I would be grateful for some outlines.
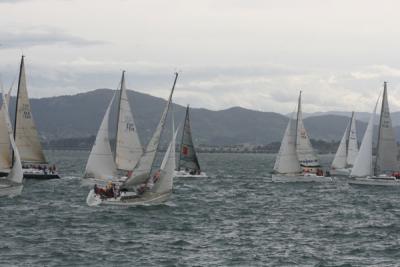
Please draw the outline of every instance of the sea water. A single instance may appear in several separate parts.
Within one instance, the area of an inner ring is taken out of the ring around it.
[[[81,186],[81,178],[88,155],[87,151],[46,151],[50,161],[56,163],[63,178],[59,180],[37,181],[27,180],[21,196],[0,199],[0,265],[5,266],[363,266],[367,265],[384,266],[398,266],[400,262],[400,188],[382,187],[353,187],[340,180],[334,183],[293,183],[283,184],[271,183],[269,176],[274,160],[274,155],[262,154],[198,154],[203,170],[211,177],[199,179],[175,179],[173,194],[165,205],[138,207],[88,207],[85,201],[89,188]],[[327,167],[333,156],[323,156],[322,161]]]

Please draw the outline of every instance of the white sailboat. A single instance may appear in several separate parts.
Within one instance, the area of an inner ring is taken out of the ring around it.
[[[182,136],[180,147],[178,164],[177,169],[175,173],[175,177],[198,178],[203,178],[207,177],[206,173],[201,171],[200,165],[197,157],[193,142],[192,137],[190,122],[189,110],[189,106],[188,104],[186,111]]]
[[[349,184],[366,185],[379,185],[400,186],[399,165],[397,159],[397,153],[398,153],[394,130],[392,125],[388,102],[387,89],[387,83],[384,81],[384,87],[379,125],[378,130],[378,143],[376,159],[374,167],[373,166],[372,148],[373,140],[372,141],[374,119],[377,103],[372,115],[362,142],[359,153],[354,164],[354,166],[350,176],[354,179],[349,180]]]
[[[86,166],[85,171],[84,178],[88,178],[83,182],[88,184],[97,183],[103,184],[109,181],[122,181],[126,179],[126,175],[131,172],[138,161],[143,152],[130,106],[127,95],[125,83],[125,71],[123,71],[118,96],[118,100],[116,134],[116,139],[115,152],[113,155],[110,143],[109,132],[109,127],[110,111],[116,97],[117,91],[113,96],[106,111],[99,129]]]
[[[88,195],[86,201],[89,206],[93,206],[102,204],[107,205],[122,205],[126,206],[147,205],[159,204],[165,202],[171,194],[173,185],[173,179],[175,167],[175,141],[177,133],[172,125],[173,137],[165,154],[160,169],[154,171],[155,159],[156,154],[159,150],[159,145],[161,136],[166,120],[167,115],[170,107],[173,93],[178,76],[176,72],[174,83],[168,101],[155,132],[147,147],[145,152],[140,159],[133,171],[137,175],[131,175],[121,186],[121,191],[111,187],[105,190],[97,188],[91,190]],[[150,165],[147,164],[151,160]]]
[[[8,112],[8,102],[7,97],[3,97],[3,105],[0,116],[2,121],[5,121],[5,125],[4,125],[7,130],[8,139],[12,149],[13,155],[13,162],[12,167],[7,176],[7,177],[0,179],[0,197],[7,196],[14,196],[18,195],[22,192],[23,186],[22,182],[24,177],[20,155],[14,140],[12,127]],[[0,153],[3,155],[8,153],[8,157],[11,157],[10,148],[2,145],[0,148]]]
[[[351,118],[347,126],[338,148],[331,166],[331,175],[340,176],[349,176],[358,153],[358,143],[356,131],[356,125],[355,114],[356,113],[352,112]]]
[[[47,179],[60,178],[56,171],[55,165],[49,165],[45,157],[33,118],[28,95],[24,61],[24,56],[21,57],[20,69],[18,83],[18,88],[16,100],[16,104],[14,126],[14,136],[15,142],[20,152],[21,160],[23,164],[24,178],[43,179]]]
[[[301,93],[300,93],[297,116],[296,120],[290,118],[283,137],[280,148],[274,166],[273,173],[271,177],[273,182],[321,182],[332,181],[331,177],[327,177],[311,172],[313,169],[317,170],[319,163],[312,148],[306,131],[302,123],[301,106]],[[299,160],[300,154],[303,160],[302,162]]]

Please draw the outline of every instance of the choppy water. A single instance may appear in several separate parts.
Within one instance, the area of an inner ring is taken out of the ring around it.
[[[344,183],[312,184],[271,184],[268,174],[272,167],[274,156],[263,154],[199,154],[204,170],[212,176],[207,179],[197,179],[176,180],[173,195],[166,205],[143,207],[87,207],[85,201],[88,189],[80,185],[79,177],[83,170],[88,152],[48,152],[50,158],[57,163],[64,178],[60,180],[40,181],[26,181],[22,196],[0,199],[0,265],[5,266],[166,266],[363,266],[367,265],[386,266],[400,266],[400,188],[362,187],[350,187]],[[324,159],[327,163],[332,158],[325,155]]]

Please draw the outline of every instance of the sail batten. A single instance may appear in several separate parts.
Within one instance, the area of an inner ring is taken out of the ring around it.
[[[24,56],[22,56],[20,67],[17,96],[15,117],[14,136],[17,147],[18,147],[21,159],[24,162],[47,163],[43,151],[35,124],[33,118],[27,90],[27,86],[24,62]]]

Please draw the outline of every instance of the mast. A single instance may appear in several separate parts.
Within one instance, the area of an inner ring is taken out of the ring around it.
[[[187,105],[187,106],[184,122],[182,133],[180,148],[179,155],[178,167],[178,171],[180,171],[180,165],[182,154],[182,149],[184,138],[184,130],[186,126],[186,122],[187,118],[189,115],[189,105]]]
[[[124,83],[125,75],[125,70],[123,70],[122,73],[122,75],[120,83],[120,87],[117,109],[116,129],[115,137],[114,156],[114,160],[116,163],[117,151],[117,145],[118,137],[119,125],[120,113],[120,109],[122,94],[122,88]]]
[[[175,77],[174,81],[170,94],[168,101],[168,105],[166,114],[168,114],[168,112],[170,108],[172,96],[174,91],[178,76],[178,72],[175,72]],[[156,157],[154,157],[151,165],[150,172],[149,174],[151,175],[153,168],[153,167]],[[156,153],[159,150],[160,142],[159,140],[158,143],[156,147]],[[164,128],[164,124],[163,123],[162,128],[160,135],[160,137]],[[165,121],[164,122],[165,124]]]
[[[296,133],[295,138],[296,136],[295,141],[296,139],[295,145],[297,148],[297,139],[298,127],[299,117],[301,110],[301,97],[302,91],[300,90],[298,101],[298,106],[296,120]]]

